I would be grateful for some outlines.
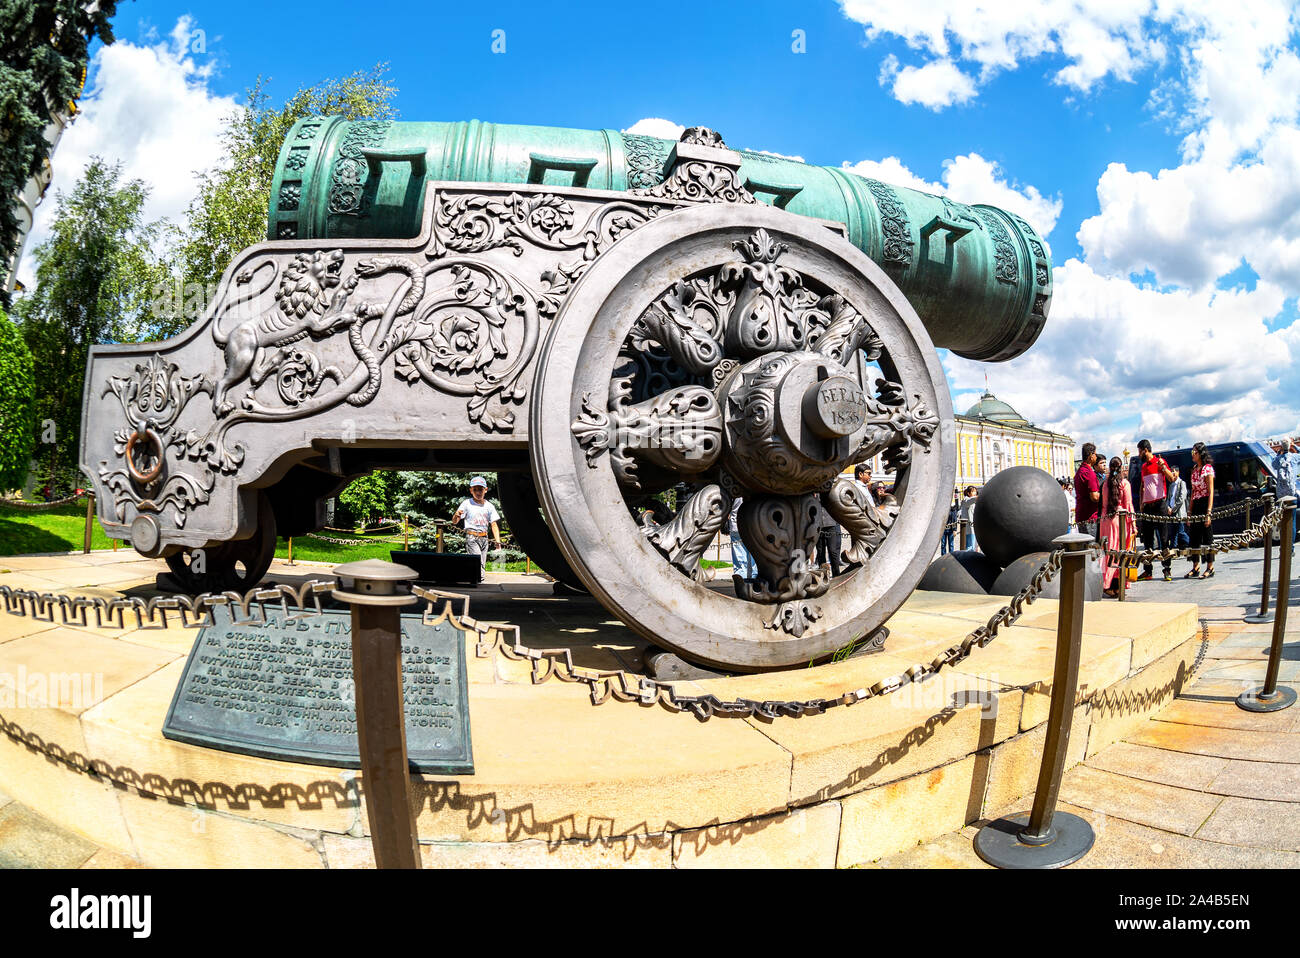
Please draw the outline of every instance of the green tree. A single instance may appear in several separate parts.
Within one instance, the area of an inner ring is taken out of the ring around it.
[[[0,205],[0,302],[8,307],[11,298],[4,288],[8,265],[16,252],[19,226],[12,200],[49,160],[50,146],[44,135],[55,113],[72,113],[84,81],[90,40],[96,38],[109,45],[114,39],[109,21],[116,11],[116,0],[0,0],[0,197],[4,198]]]
[[[34,386],[32,357],[20,334],[4,313],[0,311],[0,492],[20,488],[26,478],[35,441],[33,417]]]
[[[343,115],[349,118],[393,119],[397,113],[391,102],[398,91],[386,79],[387,65],[379,64],[369,71],[360,71],[340,79],[329,79],[298,91],[281,106],[271,106],[261,77],[248,92],[245,106],[228,117],[222,136],[226,156],[217,168],[199,174],[199,192],[188,209],[186,226],[179,230],[176,271],[188,302],[190,290],[214,290],[225,268],[239,251],[266,238],[271,181],[280,149],[291,126],[300,118],[316,115]],[[187,315],[189,321],[199,318],[195,315]]]
[[[354,520],[364,526],[369,525],[373,519],[386,517],[392,508],[393,495],[390,489],[392,482],[392,474],[378,471],[369,475],[353,480],[345,490],[338,495],[338,500]]]
[[[158,329],[148,294],[163,272],[154,250],[163,224],[144,220],[143,209],[149,190],[141,180],[121,181],[121,168],[94,156],[70,194],[58,193],[50,237],[33,251],[36,261],[36,287],[17,303],[14,314],[37,369],[34,412],[40,437],[36,455],[43,475],[60,491],[79,484],[76,471],[83,381],[91,345],[157,339]]]

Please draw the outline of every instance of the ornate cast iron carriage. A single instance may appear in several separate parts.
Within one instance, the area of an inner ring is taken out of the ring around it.
[[[353,478],[377,468],[497,470],[509,525],[544,569],[586,588],[632,628],[696,661],[739,670],[778,669],[822,656],[875,630],[914,589],[937,546],[955,472],[951,406],[936,347],[986,361],[1019,356],[1041,332],[1051,294],[1051,268],[1041,240],[1021,218],[782,158],[728,149],[714,131],[693,127],[677,143],[621,133],[462,123],[393,123],[316,117],[296,124],[282,148],[272,193],[268,242],[247,249],[231,263],[204,318],[165,343],[95,348],[86,374],[82,468],[94,484],[102,526],[146,555],[162,557],[192,590],[251,587],[265,572],[279,536],[320,529],[323,503]],[[702,581],[700,559],[742,496],[737,522],[759,576],[724,584]],[[880,452],[896,473],[897,515],[881,515],[842,470]],[[844,574],[813,563],[814,542],[826,512],[848,532]],[[669,510],[658,492],[683,490]]]

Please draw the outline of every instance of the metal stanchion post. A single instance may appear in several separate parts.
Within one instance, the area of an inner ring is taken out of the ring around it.
[[[1269,609],[1272,556],[1272,537],[1270,529],[1264,536],[1263,575],[1262,582],[1260,611],[1256,614],[1248,614],[1243,617],[1243,621],[1254,624],[1267,623],[1273,621],[1273,615]],[[1273,500],[1273,494],[1265,494],[1264,499],[1264,514],[1267,515],[1272,512]]]
[[[293,557],[293,537],[288,537],[287,539],[288,547],[286,563],[288,565],[295,565]]]
[[[339,566],[333,570],[340,583],[333,596],[351,607],[355,707],[362,778],[376,864],[380,868],[421,868],[406,739],[406,726],[402,687],[400,607],[419,601],[408,589],[417,574],[405,566],[373,558]]]
[[[91,551],[93,520],[94,522],[94,508],[95,500],[93,494],[87,494],[87,502],[83,544],[83,554],[87,554]]]
[[[1091,537],[1073,532],[1055,539],[1052,544],[1063,549],[1056,657],[1045,745],[1032,810],[990,822],[976,834],[973,847],[981,859],[999,868],[1035,869],[1058,868],[1080,860],[1091,848],[1096,835],[1085,819],[1056,809],[1072,724],[1081,654],[1087,551]]]
[[[444,524],[440,522],[436,528],[436,538],[435,551],[438,553],[443,553],[445,549],[444,538]]]
[[[1277,685],[1285,635],[1289,598],[1291,570],[1291,554],[1294,543],[1295,497],[1288,496],[1281,500],[1282,514],[1281,541],[1278,558],[1278,577],[1272,645],[1264,685],[1260,688],[1242,693],[1236,701],[1240,708],[1254,712],[1271,712],[1288,708],[1296,702],[1298,696],[1294,688]]]

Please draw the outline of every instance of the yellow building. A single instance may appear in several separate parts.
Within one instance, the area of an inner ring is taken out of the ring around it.
[[[1043,470],[1058,478],[1069,477],[1073,475],[1075,456],[1072,437],[1036,427],[1010,406],[987,391],[964,415],[955,416],[958,453],[956,488],[963,489],[967,486],[980,487],[1001,470],[1014,466],[1032,466]]]

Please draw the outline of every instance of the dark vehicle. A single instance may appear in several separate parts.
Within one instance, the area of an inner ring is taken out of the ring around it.
[[[1268,465],[1272,457],[1271,451],[1262,443],[1242,441],[1206,446],[1213,459],[1215,474],[1213,509],[1217,511],[1246,500],[1255,500],[1274,489],[1274,479]],[[1257,508],[1246,512],[1213,520],[1212,529],[1216,535],[1240,533],[1251,523],[1258,521],[1261,513]],[[1181,479],[1187,483],[1190,497],[1192,462],[1191,447],[1158,452],[1172,466],[1179,466]]]

